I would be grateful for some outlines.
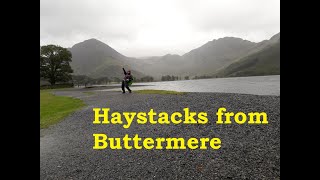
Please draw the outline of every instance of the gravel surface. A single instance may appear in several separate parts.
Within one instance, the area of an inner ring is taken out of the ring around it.
[[[40,179],[280,179],[280,96],[266,96],[218,93],[188,93],[184,95],[155,95],[128,93],[96,91],[92,94],[85,94],[80,89],[75,91],[56,91],[56,95],[70,96],[80,98],[88,105],[84,108],[75,112],[63,121],[40,132]],[[92,133],[104,133],[111,137],[123,137],[126,133],[131,137],[138,133],[140,137],[182,137],[186,139],[193,137],[199,138],[204,137],[212,138],[217,137],[222,140],[221,149],[214,150],[209,147],[207,150],[192,150],[188,149],[184,150],[144,150],[112,150],[108,149],[100,150],[93,150],[94,139]],[[176,111],[183,112],[183,108],[189,107],[191,111],[199,112],[204,111],[208,113],[209,124],[203,125],[152,125],[148,124],[140,125],[133,123],[129,129],[125,129],[120,125],[96,125],[92,123],[94,116],[92,107],[104,108],[111,108],[111,112],[131,112],[147,112],[152,108],[157,112],[165,111],[169,114]],[[269,125],[250,125],[246,124],[218,125],[214,124],[216,111],[220,107],[226,107],[228,111],[237,112],[241,111],[245,113],[265,111],[268,115]]]

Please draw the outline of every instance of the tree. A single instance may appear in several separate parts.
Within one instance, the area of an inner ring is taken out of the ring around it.
[[[87,84],[88,84],[92,82],[93,80],[93,79],[85,75],[74,75],[72,76],[73,82],[73,83],[79,87],[80,85],[84,85],[86,88]]]
[[[97,78],[97,84],[106,84],[110,82],[110,79],[107,77],[99,77],[101,78]]]
[[[91,84],[92,86],[93,79],[87,76],[85,76],[84,81],[84,85],[86,88],[88,83],[90,85]]]
[[[172,81],[174,81],[175,80],[175,76],[172,75],[169,79]]]
[[[82,75],[73,75],[72,78],[74,85],[78,86],[78,87],[83,84],[83,82],[84,76]]]
[[[121,79],[117,77],[113,77],[113,81],[118,83],[121,82]]]
[[[189,80],[189,76],[185,76],[185,80]]]
[[[153,77],[149,76],[145,76],[141,78],[140,81],[143,82],[151,82],[155,79]]]
[[[162,76],[161,79],[161,81],[170,81],[171,80],[171,76],[169,75],[165,75],[167,76]]]
[[[71,80],[72,78],[71,74],[73,71],[70,65],[71,60],[72,56],[71,52],[69,51],[65,48],[58,46],[52,45],[48,45],[46,46],[42,46],[40,50],[40,77],[47,79],[50,83],[52,85],[56,84],[58,82],[67,82]]]

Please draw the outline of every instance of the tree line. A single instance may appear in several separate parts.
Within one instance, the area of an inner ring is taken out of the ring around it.
[[[166,75],[161,77],[161,81],[172,81],[179,80],[183,80],[183,78],[180,76]],[[189,76],[185,76],[184,79],[184,80],[189,80]]]
[[[115,77],[106,77],[92,78],[85,75],[72,75],[73,71],[69,63],[72,61],[72,55],[70,51],[60,46],[52,45],[40,46],[40,78],[47,80],[53,87],[57,83],[68,84],[72,84],[76,86],[86,86],[90,84],[92,85],[95,84],[99,85],[104,84],[108,84],[113,82],[120,83],[122,79]],[[166,75],[161,77],[161,81],[170,81],[183,80],[181,76]],[[151,82],[155,79],[151,76],[145,76],[140,78],[134,78],[134,82]],[[198,79],[213,78],[213,76],[202,75],[204,76],[196,76],[192,79]],[[189,80],[189,76],[185,76],[184,79],[185,80]]]
[[[67,49],[60,46],[52,45],[40,46],[40,79],[47,80],[53,87],[57,84],[73,84],[76,86],[86,86],[89,84],[107,84],[113,82],[119,83],[123,80],[116,77],[106,77],[92,78],[88,76],[84,75],[72,75],[73,71],[69,63],[72,61],[72,56],[71,52]],[[140,78],[134,78],[134,82],[149,82],[154,81],[154,78],[150,76],[145,76]]]
[[[72,83],[76,86],[85,86],[85,87],[89,85],[104,85],[112,83],[119,83],[123,80],[117,77],[106,77],[92,78],[88,76],[84,75],[72,75]],[[145,76],[141,78],[134,78],[134,82],[150,82],[154,81],[153,77],[149,76]]]

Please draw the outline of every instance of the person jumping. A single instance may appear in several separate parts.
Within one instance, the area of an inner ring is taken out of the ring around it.
[[[124,68],[122,68],[125,76],[124,77],[122,81],[122,87],[121,85],[122,91],[122,93],[125,93],[125,88],[124,88],[125,86],[128,90],[130,94],[132,92],[130,88],[129,87],[130,84],[133,80],[133,76],[132,78],[131,72],[129,69],[127,73]]]

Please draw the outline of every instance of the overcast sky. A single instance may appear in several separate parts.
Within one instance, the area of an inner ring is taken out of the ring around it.
[[[204,44],[209,41],[227,36],[231,36],[243,38],[254,42],[258,42],[269,38],[280,31],[280,0],[40,0],[40,45],[54,44],[66,47],[70,47],[75,44],[91,38],[95,38],[107,44],[124,55],[129,57],[156,56],[168,54],[177,54],[181,55]]]

